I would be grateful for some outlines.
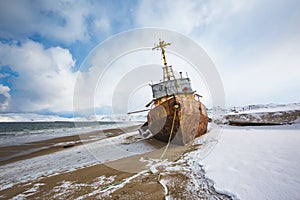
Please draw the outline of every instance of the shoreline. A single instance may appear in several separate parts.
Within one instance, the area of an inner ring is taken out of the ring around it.
[[[106,138],[102,140],[85,140],[97,136],[98,132],[87,133],[81,138],[84,142],[79,144],[69,143],[63,140],[71,139],[67,137],[60,138],[62,144],[71,145],[64,148],[60,145],[58,151],[43,152],[39,157],[29,153],[28,158],[7,164],[0,165],[1,178],[0,199],[85,199],[141,199],[162,199],[169,197],[176,199],[202,199],[214,197],[218,199],[246,199],[256,194],[262,199],[267,198],[284,197],[285,193],[272,190],[261,191],[260,188],[266,187],[271,188],[282,188],[290,193],[288,197],[297,197],[298,178],[290,175],[295,174],[299,165],[299,151],[296,147],[299,143],[299,122],[298,124],[268,127],[238,127],[226,125],[222,129],[223,135],[217,138],[213,137],[215,131],[220,132],[213,127],[203,139],[197,138],[191,146],[176,146],[171,144],[164,157],[159,159],[166,145],[152,138],[148,139],[140,139],[135,127],[130,127],[131,132],[123,134],[120,129],[107,130]],[[244,191],[245,187],[249,187],[252,191]],[[283,178],[286,182],[277,182]],[[86,141],[88,145],[81,145]],[[216,144],[216,148],[209,150]]]
[[[50,189],[57,186],[57,184],[64,182],[74,182],[80,181],[86,183],[92,182],[96,177],[104,177],[115,176],[114,182],[119,182],[134,175],[138,174],[137,172],[142,171],[146,169],[147,162],[140,162],[141,158],[154,159],[159,159],[164,149],[165,144],[154,139],[148,139],[147,143],[153,146],[157,149],[148,153],[140,154],[111,161],[90,166],[84,166],[81,168],[70,171],[57,173],[47,176],[43,176],[36,179],[18,183],[0,191],[0,198],[11,198],[23,194],[26,196],[27,191],[33,188],[39,187],[39,192],[32,196],[29,194],[30,198],[46,197],[51,198],[56,195],[52,194],[48,194]],[[13,150],[24,151],[28,151],[32,149],[44,147],[44,149],[23,155],[18,156],[5,160],[0,161],[0,166],[15,162],[33,158],[36,157],[50,154],[83,144],[79,135],[72,136],[69,136],[56,138],[14,146],[0,147],[1,156],[15,155]],[[135,131],[139,125],[132,126],[123,128],[117,128],[91,132],[83,134],[84,138],[91,138],[97,136],[98,134],[109,133],[106,138],[112,138],[120,135],[124,133]],[[157,198],[163,197],[163,193],[160,185],[155,182],[157,177],[153,176],[152,182],[144,188],[145,194],[152,196],[154,193]],[[182,153],[187,149],[183,146],[170,146],[164,158],[172,161],[177,160]],[[73,194],[76,195],[69,198],[72,198],[78,195],[83,194],[91,190],[85,188],[82,192],[78,191]],[[55,143],[68,143],[72,141],[72,145],[66,147],[62,145],[58,145],[54,146]],[[98,186],[107,187],[105,184]],[[96,142],[92,140],[87,143]]]
[[[10,187],[0,191],[0,198],[10,198],[17,197],[22,198],[26,197],[34,199],[38,198],[55,199],[59,198],[72,199],[83,199],[87,198],[98,199],[139,199],[141,196],[144,199],[164,199],[166,196],[163,185],[169,181],[176,183],[176,186],[170,184],[169,189],[169,193],[179,198],[191,197],[197,197],[192,194],[185,194],[186,186],[189,182],[189,177],[185,174],[185,170],[179,172],[177,168],[182,166],[182,155],[194,150],[200,145],[190,146],[184,146],[170,145],[162,160],[158,161],[165,148],[160,148],[156,150],[146,153],[123,158],[116,160],[84,167],[70,171],[60,173],[41,177],[37,179],[19,183]],[[228,195],[219,193],[213,188],[213,184],[205,178],[204,171],[200,171],[203,181],[208,187],[202,190],[209,190],[211,194],[220,196],[224,199],[233,199]],[[161,184],[158,180],[158,176],[162,180]],[[198,173],[197,171],[187,173]],[[158,142],[149,140],[149,142]],[[171,170],[167,168],[175,168]]]
[[[194,193],[188,194],[185,191],[191,177],[189,177],[190,171],[198,176],[198,171],[194,171],[189,168],[185,169],[189,164],[182,164],[185,160],[179,161],[185,153],[193,151],[201,145],[187,146],[179,146],[171,144],[161,160],[161,156],[165,149],[166,144],[152,138],[143,140],[137,137],[138,133],[135,131],[138,126],[133,126],[124,128],[110,129],[101,132],[109,133],[107,136],[108,140],[95,140],[87,141],[87,146],[82,146],[81,136],[71,136],[58,138],[21,145],[20,149],[32,149],[34,145],[46,146],[55,142],[66,144],[73,141],[72,145],[65,148],[62,146],[50,146],[50,148],[13,158],[6,161],[2,161],[0,168],[1,176],[6,179],[1,182],[0,199],[23,198],[27,198],[34,199],[38,198],[55,199],[90,199],[138,199],[142,197],[145,199],[164,199],[167,195],[163,185],[169,181],[176,183],[176,186],[170,184],[169,193],[179,198],[194,197]],[[65,168],[58,168],[58,171],[50,171],[55,163],[51,161],[60,157],[56,155],[62,154],[66,155],[72,159],[77,159],[76,154],[92,145],[96,146],[99,150],[99,145],[104,144],[104,148],[110,147],[109,151],[122,146],[114,146],[113,141],[119,141],[115,144],[120,144],[129,149],[133,146],[132,149],[141,150],[133,155],[127,154],[119,157],[111,152],[109,156],[113,159],[109,161],[96,160],[88,164],[79,160],[80,165],[77,166],[67,160],[59,159],[57,162],[65,163]],[[207,185],[210,194],[218,195],[226,197],[225,199],[231,199],[231,196],[216,192],[211,182],[204,177],[205,172],[200,170],[201,177]],[[93,132],[84,134],[84,138],[90,138],[99,134],[99,130]],[[40,173],[44,173],[40,176],[28,176],[28,173]],[[43,168],[45,164],[42,164],[40,170],[39,164],[45,162],[48,167]],[[146,146],[150,146],[153,148],[147,150]],[[49,163],[45,159],[51,160]],[[21,173],[17,172],[21,169]]]
[[[130,132],[136,129],[140,125],[136,125],[132,126],[119,128],[113,128],[96,131],[89,132],[70,136],[66,136],[37,141],[33,142],[26,143],[18,145],[4,146],[0,146],[0,166],[3,165],[22,160],[44,155],[53,153],[59,151],[61,151],[65,149],[83,144],[82,139],[90,139],[90,141],[84,141],[84,143],[89,142],[100,140],[105,138],[114,137],[122,134],[126,132]],[[96,137],[100,135],[101,136],[98,140]],[[102,135],[106,133],[108,135]]]

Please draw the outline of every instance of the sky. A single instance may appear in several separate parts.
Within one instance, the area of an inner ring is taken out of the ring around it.
[[[118,34],[135,29],[140,29],[152,27],[174,31],[189,38],[200,46],[204,50],[215,65],[223,84],[226,106],[275,103],[281,104],[299,102],[300,98],[300,36],[300,2],[296,0],[246,0],[191,0],[181,1],[167,0],[158,2],[149,0],[100,1],[92,0],[81,1],[63,0],[45,0],[41,1],[25,0],[1,0],[0,5],[0,113],[28,113],[55,114],[63,116],[72,116],[73,111],[74,89],[80,78],[88,78],[88,74],[96,73],[93,68],[82,70],[82,65],[86,62],[91,52],[111,38]],[[123,104],[129,109],[142,108],[136,104],[148,103],[152,98],[144,83],[141,87],[137,87],[128,101]],[[112,102],[104,100],[93,105],[86,105],[100,113],[109,113]],[[120,79],[126,75],[119,66],[104,82],[97,82],[98,86],[107,85],[118,75]],[[111,94],[95,92],[95,96],[101,99],[111,99]],[[127,65],[137,59],[133,54],[124,58]],[[169,62],[175,65],[181,61],[174,56],[170,56]],[[198,90],[207,90],[200,87],[201,83],[195,85]],[[159,54],[151,52],[156,56],[160,58]],[[87,91],[90,84],[85,84]],[[141,101],[135,102],[135,97]]]

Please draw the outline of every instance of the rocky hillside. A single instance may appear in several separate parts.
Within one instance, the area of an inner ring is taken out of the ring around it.
[[[292,124],[300,120],[300,104],[291,104],[289,105],[281,105],[275,106],[273,105],[269,107],[266,105],[263,107],[258,107],[255,109],[247,110],[243,108],[239,110],[235,109],[231,112],[222,115],[212,120],[218,124],[225,124],[241,126],[248,126],[273,125],[277,125]]]

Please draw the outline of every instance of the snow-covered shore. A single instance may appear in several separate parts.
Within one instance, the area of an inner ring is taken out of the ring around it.
[[[223,128],[223,132],[217,144],[212,152],[203,160],[198,160],[199,163],[204,165],[206,176],[214,181],[217,190],[231,193],[240,199],[295,199],[299,198],[300,179],[300,128],[299,124],[286,126],[286,128],[277,126],[265,128],[234,127],[226,126]],[[194,159],[197,159],[197,152],[194,152]]]

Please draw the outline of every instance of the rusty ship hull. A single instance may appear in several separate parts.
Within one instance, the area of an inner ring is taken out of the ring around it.
[[[170,142],[174,144],[181,145],[185,145],[191,142],[195,138],[200,136],[206,133],[207,129],[208,119],[205,106],[201,102],[196,100],[192,95],[173,95],[167,100],[150,110],[147,117],[148,118],[147,123],[143,125],[140,129],[140,131],[148,129],[154,138],[164,142]]]

